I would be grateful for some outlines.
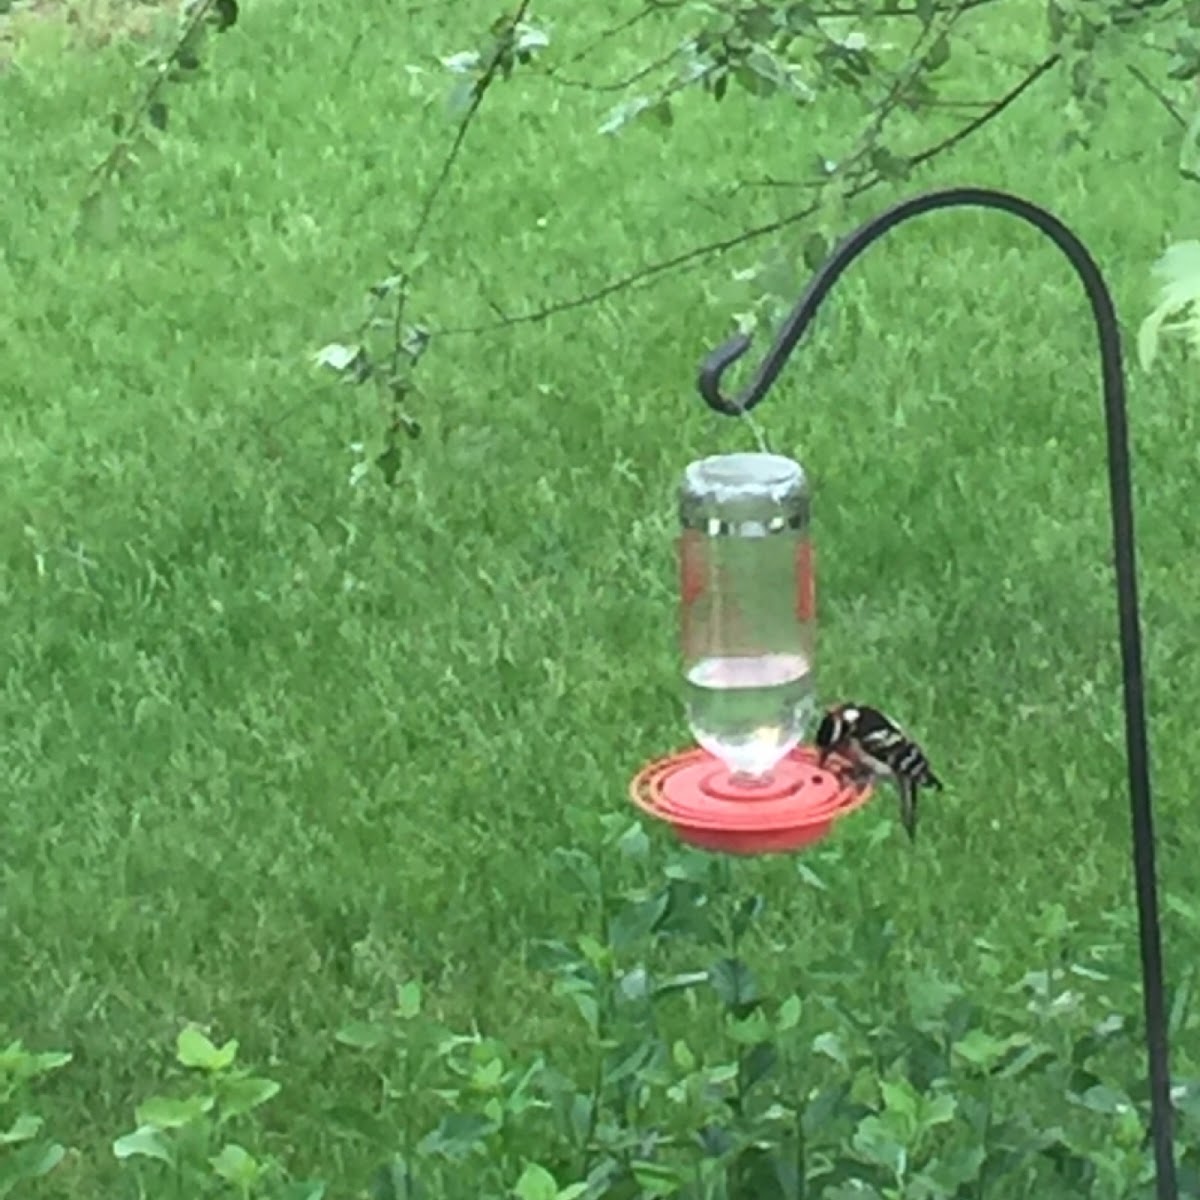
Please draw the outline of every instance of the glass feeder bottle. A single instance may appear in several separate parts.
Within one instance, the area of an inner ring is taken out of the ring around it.
[[[800,464],[786,457],[764,453],[737,453],[710,457],[691,463],[685,471],[679,495],[682,645],[688,723],[698,744],[721,761],[737,782],[749,785],[769,783],[772,769],[798,744],[815,715],[813,660],[815,645],[815,599],[810,532],[810,498],[806,476]]]

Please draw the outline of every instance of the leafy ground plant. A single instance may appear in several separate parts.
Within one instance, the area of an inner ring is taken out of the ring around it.
[[[321,1200],[325,1193],[324,1183],[291,1181],[283,1164],[271,1155],[253,1153],[229,1135],[239,1122],[277,1094],[280,1084],[236,1065],[238,1042],[232,1039],[218,1047],[200,1030],[189,1026],[178,1035],[175,1061],[186,1070],[187,1085],[177,1095],[154,1095],[137,1106],[137,1128],[115,1139],[112,1152],[135,1174],[139,1195],[184,1198],[222,1193],[248,1200]]]
[[[21,1041],[15,1040],[0,1050],[0,1197],[23,1194],[24,1186],[49,1174],[61,1163],[66,1155],[66,1147],[46,1134],[44,1120],[33,1097],[33,1088],[37,1081],[71,1062],[71,1054],[63,1052],[34,1052],[25,1048]]]
[[[893,1005],[873,1013],[858,998],[856,974],[833,960],[810,965],[811,994],[769,995],[752,963],[766,900],[732,890],[729,864],[690,854],[674,855],[659,886],[591,898],[603,914],[599,934],[542,943],[534,960],[581,1023],[582,1058],[545,1055],[521,1063],[504,1044],[477,1032],[454,1034],[422,1016],[420,987],[408,983],[388,1020],[348,1024],[337,1039],[368,1054],[388,1096],[398,1103],[403,1123],[402,1152],[376,1176],[373,1194],[381,1200],[423,1196],[441,1200],[477,1195],[620,1200],[668,1197],[695,1200],[934,1200],[1092,1197],[1119,1200],[1150,1194],[1144,1110],[1128,1077],[1138,1050],[1128,1021],[1116,1007],[1110,975],[1085,961],[1096,957],[1059,905],[1047,908],[1035,954],[1049,964],[1004,989],[987,1008],[944,979],[903,970],[893,927],[862,931],[855,948],[864,960],[895,976]],[[600,887],[600,871],[583,856],[563,856],[576,879]],[[646,854],[645,834],[633,825],[613,843],[630,856]]]

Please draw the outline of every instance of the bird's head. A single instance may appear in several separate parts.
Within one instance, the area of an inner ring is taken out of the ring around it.
[[[815,738],[819,764],[823,767],[830,754],[843,750],[851,740],[859,715],[857,707],[851,704],[839,704],[827,710],[820,721]]]

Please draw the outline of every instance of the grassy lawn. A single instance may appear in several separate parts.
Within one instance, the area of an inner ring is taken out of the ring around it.
[[[763,241],[549,322],[435,340],[420,371],[422,438],[407,445],[396,486],[351,470],[378,447],[382,419],[373,394],[337,385],[312,366],[313,351],[355,327],[367,285],[388,274],[454,131],[435,58],[473,45],[496,5],[466,0],[409,15],[382,0],[246,5],[238,27],[215,43],[207,77],[173,93],[170,134],[121,185],[111,226],[74,232],[88,170],[111,146],[109,114],[135,94],[137,51],[123,39],[65,43],[59,22],[31,26],[0,79],[0,133],[10,229],[0,248],[4,407],[0,425],[0,720],[0,1022],[8,1035],[76,1056],[43,1090],[52,1128],[79,1153],[44,1194],[117,1195],[110,1144],[165,1075],[175,1034],[190,1020],[230,1038],[284,1085],[264,1120],[301,1168],[354,1188],[391,1149],[372,1116],[371,1074],[332,1035],[419,978],[432,1011],[531,1053],[579,1037],[574,1018],[526,960],[536,938],[569,938],[593,920],[555,866],[554,847],[593,848],[640,763],[685,741],[675,660],[674,487],[691,457],[749,445],[749,432],[708,412],[694,393],[695,365],[752,295],[733,275],[776,253],[798,260],[802,231]],[[919,733],[949,790],[928,803],[915,850],[900,835],[888,794],[801,861],[829,890],[807,884],[791,858],[738,863],[735,876],[770,902],[751,955],[772,985],[815,994],[806,966],[841,956],[866,1005],[898,1003],[903,971],[931,973],[973,989],[983,1006],[1044,962],[1038,939],[1054,902],[1080,923],[1070,954],[1105,965],[1118,1009],[1140,1018],[1095,336],[1076,281],[1050,248],[1006,217],[941,214],[897,232],[856,270],[761,415],[774,448],[800,456],[816,482],[822,698],[861,697],[898,713]],[[578,290],[783,211],[774,191],[722,192],[735,178],[799,175],[826,136],[790,108],[744,97],[684,100],[669,138],[637,125],[616,141],[595,132],[614,99],[519,73],[489,95],[429,232],[411,313],[434,327],[471,326]],[[1106,269],[1130,334],[1150,302],[1147,269],[1168,236],[1198,232],[1173,164],[1177,132],[1148,93],[1121,82],[1093,149],[1058,153],[1066,79],[1053,74],[1007,115],[908,185],[995,184],[1044,202],[1079,230]],[[1130,378],[1147,659],[1164,890],[1183,903],[1200,888],[1196,737],[1196,419],[1189,377],[1179,366]],[[651,28],[579,74],[616,76],[671,44],[671,28]],[[1165,930],[1169,973],[1181,984],[1200,951],[1200,924],[1173,910]],[[638,6],[614,5],[549,13],[572,45]],[[863,932],[892,919],[898,946],[888,967],[859,958]],[[1181,1075],[1199,1060],[1196,1019],[1184,1018],[1173,1048]],[[908,189],[888,184],[844,215],[854,221]],[[655,830],[650,862],[624,872],[659,874],[671,841]]]

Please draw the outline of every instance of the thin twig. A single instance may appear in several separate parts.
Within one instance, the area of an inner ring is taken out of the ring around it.
[[[601,45],[624,32],[634,27],[650,16],[682,6],[682,0],[653,0],[631,16],[618,24],[605,29],[584,47],[566,60],[566,65],[573,65],[589,57]]]
[[[376,27],[376,23],[372,22],[366,26],[360,29],[353,40],[340,69],[340,73],[344,75],[348,72],[359,50],[369,35]],[[403,16],[411,16],[431,11],[449,8],[459,0],[435,0],[431,3],[411,5],[404,10]]]
[[[1127,69],[1159,102],[1180,126],[1186,128],[1188,123],[1178,108],[1164,92],[1135,65],[1127,63]]]
[[[497,38],[489,60],[473,88],[470,104],[460,120],[448,152],[431,187],[426,194],[409,243],[408,254],[412,255],[423,235],[436,203],[456,161],[472,122],[481,107],[485,95],[494,82],[502,67],[506,54],[512,48],[506,44],[518,25],[525,19],[531,0],[521,0],[517,10],[510,20],[505,35]]]
[[[698,265],[701,261],[796,225],[820,210],[819,200],[785,216],[719,240],[695,247],[617,278],[591,291],[566,300],[555,301],[534,310],[508,317],[504,320],[469,326],[449,327],[431,330],[431,337],[471,335],[492,332],[517,325],[542,322],[553,316],[590,306],[622,291],[644,287],[671,272]],[[911,156],[906,160],[909,167],[914,169],[956,146],[972,134],[999,116],[1060,61],[1060,56],[1056,54],[1046,59],[982,114],[948,137]],[[884,179],[877,171],[846,191],[846,199],[853,199],[875,188]]]
[[[550,68],[537,72],[531,73],[530,77],[551,81],[565,87],[603,93],[623,91],[642,81],[655,72],[669,65],[682,51],[677,47],[625,78],[614,82],[599,83],[590,81],[565,78],[559,74],[557,68]]]
[[[156,64],[154,75],[150,83],[144,90],[129,116],[124,120],[118,138],[104,159],[92,170],[92,180],[108,179],[129,144],[125,132],[135,130],[159,98],[163,89],[169,80],[171,69],[177,65],[180,55],[191,42],[196,32],[207,19],[218,0],[199,0],[191,10],[168,54]]]
[[[849,8],[830,8],[813,11],[812,15],[817,18],[855,18],[860,20],[884,17],[906,17],[915,16],[924,18],[923,6],[916,3],[901,3],[897,0],[893,3],[886,3],[866,15],[861,10]],[[994,3],[1002,2],[1002,0],[958,0],[945,6],[935,7],[932,12],[933,17],[950,14],[959,14]]]
[[[408,244],[401,282],[397,294],[393,325],[393,342],[391,360],[391,375],[394,380],[399,376],[405,341],[403,329],[410,284],[409,263],[416,252],[464,143],[468,131],[483,102],[484,97],[497,78],[506,59],[512,49],[510,42],[517,27],[525,18],[532,0],[520,0],[517,10],[508,23],[504,34],[496,38],[489,58],[474,85],[468,107],[460,119],[449,149],[432,184],[425,194]]]
[[[910,167],[917,167],[957,145],[997,117],[1008,108],[1038,80],[1060,63],[1062,55],[1055,53],[1046,58],[1022,79],[1020,83],[1003,96],[994,106],[978,116],[951,135],[911,157],[909,163]]]

